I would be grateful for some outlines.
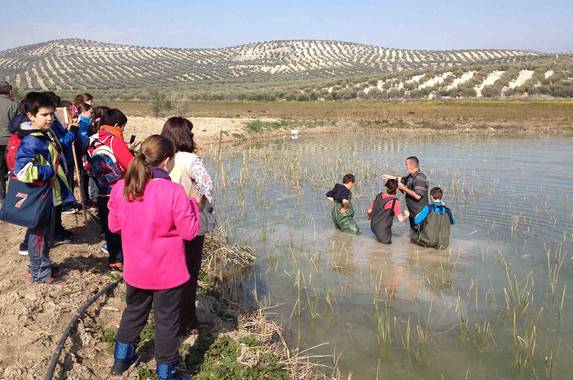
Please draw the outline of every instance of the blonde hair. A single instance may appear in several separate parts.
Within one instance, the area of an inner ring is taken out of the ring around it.
[[[125,174],[125,178],[124,196],[129,201],[142,201],[145,187],[152,177],[152,167],[158,166],[164,161],[169,158],[173,158],[176,151],[174,144],[166,137],[159,135],[151,135],[143,141],[140,152],[136,154],[134,158],[131,162]]]

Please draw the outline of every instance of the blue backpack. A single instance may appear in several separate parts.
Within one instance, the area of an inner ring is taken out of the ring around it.
[[[122,174],[112,149],[110,147],[113,142],[113,136],[109,136],[100,141],[96,137],[91,141],[87,152],[90,174],[94,179],[100,188],[108,187],[114,184],[122,178]]]

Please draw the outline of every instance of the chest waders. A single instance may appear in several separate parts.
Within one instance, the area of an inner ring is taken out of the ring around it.
[[[349,205],[348,212],[344,213],[340,211],[343,207],[341,202],[335,202],[332,211],[332,219],[335,227],[347,233],[355,234],[359,234],[359,228],[354,219],[354,210],[351,202]]]
[[[383,199],[381,193],[376,196],[372,210],[371,223],[371,229],[379,242],[386,244],[391,244],[392,233],[391,228],[393,224],[393,220],[395,215],[394,210],[396,199],[395,197]],[[391,201],[391,209],[385,209],[385,205]]]
[[[438,249],[446,249],[449,247],[451,219],[450,218],[451,212],[446,206],[440,205],[431,205],[427,219],[422,223],[421,230],[418,239],[413,242],[425,247],[432,247]]]

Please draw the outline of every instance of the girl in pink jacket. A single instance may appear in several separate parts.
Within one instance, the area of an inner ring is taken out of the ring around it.
[[[196,201],[188,198],[182,186],[171,181],[168,174],[174,164],[175,147],[168,138],[153,134],[142,143],[141,152],[130,164],[124,178],[113,187],[110,197],[108,222],[110,231],[121,234],[124,257],[124,278],[127,290],[127,306],[123,313],[115,344],[113,374],[120,375],[137,362],[136,348],[140,334],[146,323],[153,304],[155,320],[155,352],[158,379],[182,380],[190,377],[176,374],[176,367],[179,360],[178,349],[179,314],[184,284],[190,279],[185,260],[184,241],[194,239],[199,229],[199,213]]]

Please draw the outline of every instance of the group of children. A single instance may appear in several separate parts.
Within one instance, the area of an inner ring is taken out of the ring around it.
[[[443,202],[443,192],[441,188],[435,187],[430,190],[430,199],[428,203],[427,190],[428,180],[419,170],[417,157],[409,157],[406,161],[406,165],[409,169],[409,175],[404,178],[386,175],[382,176],[386,180],[384,191],[376,195],[367,210],[367,214],[372,231],[380,243],[391,244],[392,240],[392,227],[395,216],[400,222],[410,221],[411,231],[411,241],[421,246],[439,249],[448,249],[450,240],[450,225],[455,224],[455,219],[451,211]],[[348,233],[359,234],[359,228],[354,218],[354,211],[351,201],[351,191],[355,183],[355,177],[351,174],[345,174],[342,180],[342,184],[338,183],[326,194],[327,199],[334,202],[332,210],[332,219],[336,228]],[[408,209],[402,212],[400,202],[396,195],[399,188],[406,196]]]
[[[73,169],[78,170],[80,191],[86,207],[96,198],[98,216],[109,254],[109,269],[122,271],[127,288],[126,307],[122,316],[115,346],[112,374],[119,375],[138,362],[137,343],[153,306],[155,318],[155,352],[158,379],[183,380],[190,377],[177,371],[179,337],[195,333],[212,331],[213,323],[198,321],[195,303],[205,233],[210,231],[200,224],[203,207],[212,201],[213,182],[195,151],[191,121],[180,117],[170,118],[165,124],[161,135],[153,135],[143,141],[139,150],[130,149],[122,134],[128,119],[120,110],[101,107],[93,109],[86,94],[77,97],[73,104],[65,104],[53,93],[29,92],[20,104],[20,113],[11,119],[14,136],[8,144],[7,154],[14,155],[14,164],[11,168],[6,200],[2,206],[2,212],[23,206],[21,202],[13,202],[16,185],[31,188],[46,187],[49,195],[21,201],[41,203],[37,224],[26,229],[26,240],[21,248],[26,249],[29,259],[29,277],[33,283],[62,284],[61,271],[49,258],[50,246],[60,234],[70,237],[71,233],[64,229],[61,223],[62,206],[75,204]]]

